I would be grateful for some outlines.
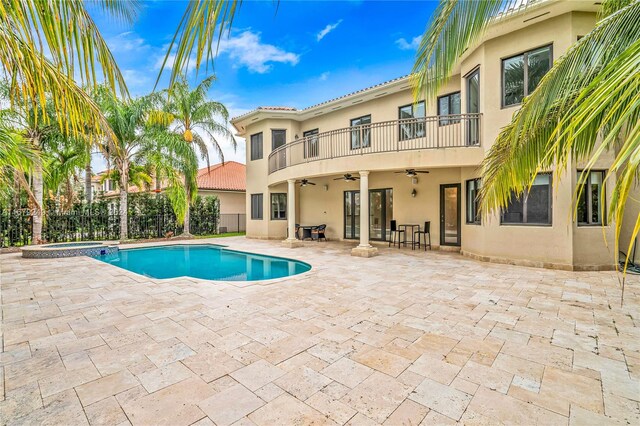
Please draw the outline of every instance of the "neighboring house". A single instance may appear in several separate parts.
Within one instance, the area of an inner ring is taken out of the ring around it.
[[[246,165],[233,161],[226,161],[228,162],[213,165],[209,168],[203,168],[199,170],[197,178],[198,194],[202,196],[208,196],[213,195],[217,196],[220,201],[220,214],[240,214],[244,215],[246,210]]]
[[[229,232],[244,231],[245,226],[246,194],[246,165],[233,161],[213,165],[209,168],[203,168],[198,171],[197,182],[199,196],[217,196],[219,203],[221,216],[220,221],[221,232]],[[119,195],[119,190],[115,181],[102,178],[109,171],[104,171],[92,176],[92,185],[95,196],[109,200],[114,207]],[[129,188],[129,193],[139,193],[140,189],[132,184]],[[155,182],[143,191],[154,192]]]
[[[374,254],[369,241],[388,241],[392,218],[399,224],[421,224],[430,220],[433,248],[454,249],[476,259],[567,269],[605,269],[613,266],[614,224],[604,223],[598,205],[608,202],[600,196],[604,171],[609,167],[611,157],[601,159],[591,173],[589,195],[580,199],[577,220],[571,216],[572,199],[581,163],[555,177],[553,169],[539,175],[527,196],[511,202],[509,208],[485,221],[479,217],[476,195],[481,184],[479,166],[499,133],[549,68],[579,37],[589,32],[596,24],[598,3],[571,1],[541,1],[524,10],[520,9],[504,14],[491,25],[483,39],[463,55],[458,67],[437,98],[422,100],[414,105],[409,77],[403,77],[300,110],[284,107],[262,107],[231,120],[239,135],[247,139],[247,236],[257,238],[287,239],[292,245],[295,224],[308,225],[326,224],[329,239],[361,241],[352,254],[367,256]],[[609,197],[616,182],[606,182],[605,197]]]

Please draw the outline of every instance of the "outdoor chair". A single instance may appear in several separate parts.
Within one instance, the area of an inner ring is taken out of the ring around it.
[[[421,240],[421,235],[423,236],[424,242],[425,251],[427,250],[427,246],[430,250],[431,248],[430,227],[430,221],[426,221],[424,225],[424,229],[423,230],[419,230],[414,232],[414,241],[417,241],[418,248],[420,248]],[[417,233],[417,240],[415,237]]]
[[[394,247],[397,239],[399,249],[401,243],[406,243],[405,230],[401,229],[398,229],[396,220],[390,220],[390,233],[389,248],[393,242]]]
[[[326,242],[325,230],[326,232],[326,224],[322,224],[312,229],[311,233],[312,235],[312,239],[316,240],[317,242],[321,239],[324,239]]]

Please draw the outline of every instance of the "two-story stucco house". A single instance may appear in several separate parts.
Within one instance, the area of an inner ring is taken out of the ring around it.
[[[389,241],[392,220],[399,224],[414,224],[423,229],[428,220],[433,248],[458,250],[475,259],[568,269],[609,269],[614,266],[613,224],[605,222],[599,207],[612,192],[614,181],[602,182],[608,163],[604,158],[591,173],[589,187],[579,202],[577,219],[572,216],[573,195],[581,163],[557,176],[554,169],[538,175],[528,195],[512,200],[510,207],[485,219],[478,216],[476,194],[481,183],[479,166],[499,133],[550,67],[577,39],[591,30],[596,24],[598,3],[578,1],[542,1],[523,10],[509,11],[494,22],[479,44],[468,49],[446,87],[434,98],[414,103],[409,76],[396,79],[306,108],[262,107],[231,120],[238,133],[247,139],[247,237],[285,239],[293,245],[296,224],[310,225],[326,224],[328,239],[359,241],[352,254],[368,256],[376,252],[374,241]]]

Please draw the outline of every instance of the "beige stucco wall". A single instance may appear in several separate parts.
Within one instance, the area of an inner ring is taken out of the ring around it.
[[[245,214],[246,210],[246,193],[239,191],[222,191],[206,190],[198,189],[198,195],[205,196],[217,196],[220,203],[220,214]]]
[[[343,239],[344,190],[359,189],[359,183],[332,180],[342,174],[370,170],[369,189],[393,188],[394,194],[393,216],[398,222],[423,224],[426,219],[432,222],[432,243],[439,246],[440,184],[459,183],[461,190],[461,249],[464,253],[487,260],[502,261],[515,261],[526,264],[567,268],[605,267],[613,264],[613,249],[604,242],[612,242],[614,223],[589,227],[577,225],[573,219],[573,199],[577,171],[582,164],[571,164],[567,170],[554,173],[552,211],[552,224],[548,226],[524,225],[501,225],[498,213],[484,219],[481,225],[466,224],[465,181],[480,176],[480,164],[502,127],[508,123],[518,106],[503,108],[501,104],[501,60],[552,43],[553,59],[557,60],[581,35],[586,34],[596,23],[596,14],[571,11],[572,2],[549,4],[550,16],[525,27],[514,19],[508,24],[514,28],[507,34],[492,33],[484,43],[465,55],[456,73],[438,95],[461,91],[462,114],[467,111],[466,75],[480,67],[481,147],[469,147],[414,150],[350,156],[299,164],[268,174],[268,157],[271,150],[271,129],[287,129],[287,142],[302,136],[304,131],[317,129],[321,132],[349,127],[350,119],[370,114],[373,123],[398,119],[398,107],[411,103],[413,99],[408,80],[393,86],[392,94],[380,93],[363,101],[343,102],[330,111],[302,120],[289,118],[256,120],[246,124],[247,150],[247,199],[254,193],[264,193],[264,220],[254,222],[250,218],[250,205],[247,201],[248,235],[261,238],[285,238],[287,221],[270,221],[269,193],[286,191],[286,179],[310,178],[317,186],[297,187],[296,222],[304,224],[327,224],[327,237],[335,239]],[[250,135],[263,131],[264,159],[250,161]],[[392,172],[406,168],[429,170],[431,174],[418,176],[418,183],[414,186],[408,177]],[[437,114],[436,98],[426,101],[428,117]],[[607,169],[612,158],[604,157],[597,168]],[[607,198],[611,194],[615,181],[607,182]],[[418,192],[414,199],[410,195],[413,188]]]

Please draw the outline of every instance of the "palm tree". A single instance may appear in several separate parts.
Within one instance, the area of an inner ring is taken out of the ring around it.
[[[31,149],[30,145],[25,141],[20,133],[6,126],[6,124],[0,120],[0,198],[5,199],[17,194],[22,190],[26,192],[31,203],[36,204],[35,198],[25,175],[31,172],[34,161],[38,160],[37,153]]]
[[[188,83],[184,77],[176,81],[168,93],[168,98],[165,110],[173,120],[171,131],[181,136],[193,152],[197,151],[209,168],[209,158],[208,149],[204,137],[208,137],[221,161],[224,163],[224,155],[219,138],[230,140],[235,151],[237,144],[226,125],[228,118],[228,111],[222,103],[207,99],[207,94],[216,77],[210,76],[191,90]],[[196,155],[192,155],[192,162],[184,157],[179,167],[184,176],[184,183],[188,205],[185,211],[183,236],[190,237],[190,216],[188,206],[192,204],[197,194],[197,173],[198,167]]]
[[[149,143],[148,136],[144,131],[148,123],[151,112],[155,110],[157,97],[149,96],[126,100],[119,99],[112,92],[102,87],[97,91],[96,96],[106,119],[113,133],[113,137],[106,137],[102,142],[102,151],[106,153],[118,172],[119,178],[118,182],[120,206],[120,239],[127,239],[128,233],[128,188],[130,167],[137,157],[139,152],[144,145]]]
[[[126,85],[114,59],[83,1],[56,1],[22,0],[18,1],[5,1],[0,3],[0,64],[9,71],[11,100],[14,105],[20,100],[36,111],[44,109],[47,97],[55,100],[53,107],[58,125],[66,132],[80,133],[85,125],[90,124],[104,133],[110,132],[98,107],[81,87],[82,85],[95,86],[103,80],[113,92],[118,88],[122,93],[127,94]],[[100,0],[91,3],[94,9],[99,9],[120,21],[132,22],[140,8],[139,1]],[[38,116],[43,120],[48,120],[46,116]]]
[[[167,177],[169,185],[166,189],[179,221],[184,217],[184,209],[187,204],[186,191],[180,177],[179,171],[186,168],[182,163],[198,165],[194,152],[178,134],[168,131],[168,123],[172,121],[172,117],[160,109],[164,102],[163,94],[156,93],[134,99],[122,100],[103,88],[98,89],[96,96],[115,137],[104,139],[100,148],[108,157],[109,162],[115,166],[115,176],[119,177],[118,183],[120,199],[120,239],[127,239],[128,207],[128,184],[132,182],[132,168],[136,175],[135,184],[151,183],[146,166],[150,164],[160,168],[161,173]]]
[[[615,219],[615,245],[617,254],[622,221],[626,204],[639,176],[640,156],[640,75],[640,0],[603,0],[599,20],[594,29],[578,41],[560,58],[556,61],[532,94],[523,100],[522,106],[514,115],[510,124],[502,129],[482,165],[483,184],[481,191],[482,208],[485,214],[507,206],[511,197],[520,195],[531,186],[538,170],[549,169],[554,163],[559,171],[567,169],[571,158],[587,160],[587,165],[579,178],[576,193],[577,198],[592,166],[606,152],[613,152],[616,156],[605,178],[616,180],[615,190],[605,212],[610,220]],[[422,39],[414,66],[414,95],[434,96],[451,74],[464,51],[478,42],[492,22],[504,11],[528,7],[522,0],[506,0],[464,1],[442,0]],[[636,219],[630,245],[640,230],[640,215]]]

